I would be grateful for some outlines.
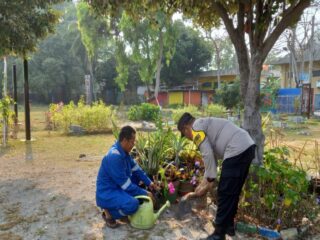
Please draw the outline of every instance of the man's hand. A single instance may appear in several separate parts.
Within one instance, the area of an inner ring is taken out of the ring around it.
[[[159,191],[160,190],[159,187],[160,186],[158,186],[153,182],[152,181],[148,187],[151,191]]]
[[[209,182],[205,177],[195,190],[194,195],[198,197],[200,197],[204,195],[212,188],[213,188],[214,184],[214,181]]]

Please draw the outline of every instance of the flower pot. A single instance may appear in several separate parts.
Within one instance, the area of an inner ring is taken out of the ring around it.
[[[167,200],[171,203],[175,203],[178,195],[177,193],[179,192],[175,191],[174,193],[171,194],[171,192],[170,194],[168,190],[164,190],[164,195]]]
[[[179,195],[182,196],[186,195],[187,193],[192,192],[194,191],[194,187],[193,184],[189,183],[191,182],[187,180],[181,180],[180,182],[179,191]]]

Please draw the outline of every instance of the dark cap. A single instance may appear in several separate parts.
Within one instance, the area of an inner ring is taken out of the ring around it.
[[[190,113],[186,112],[180,117],[180,118],[177,125],[178,130],[181,132],[183,138],[183,134],[182,131],[185,126],[191,124],[195,119]]]

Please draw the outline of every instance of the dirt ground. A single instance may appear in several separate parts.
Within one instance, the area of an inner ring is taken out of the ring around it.
[[[36,140],[28,144],[19,139],[10,141],[10,146],[5,149],[0,149],[0,240],[37,239],[91,239],[120,240],[124,239],[151,240],[187,240],[204,238],[214,230],[211,223],[214,213],[214,208],[210,207],[198,213],[190,213],[181,221],[175,220],[173,212],[177,206],[173,206],[162,215],[153,229],[149,230],[137,230],[124,223],[118,229],[110,229],[106,227],[95,204],[95,185],[98,168],[102,157],[114,141],[113,135],[77,136],[67,137],[51,132],[43,131],[43,126],[33,126],[33,136]],[[257,239],[240,234],[230,239]],[[79,161],[79,154],[86,154],[86,157]],[[23,139],[23,132],[20,132],[18,137]],[[320,237],[312,237],[308,239],[320,239]],[[32,123],[42,120],[33,119]]]
[[[197,239],[205,237],[214,230],[210,222],[213,217],[213,207],[200,212],[188,214],[183,221],[177,221],[174,217],[174,205],[161,216],[153,230],[137,230],[124,223],[118,229],[110,229],[106,227],[95,204],[95,181],[102,154],[112,142],[112,136],[104,135],[93,137],[69,137],[67,141],[61,142],[59,135],[47,137],[47,133],[35,133],[36,141],[27,144],[18,140],[7,150],[1,152],[0,185],[0,239],[106,239],[110,240],[133,239],[149,239],[153,240],[170,239]],[[89,155],[79,162],[79,154],[93,151],[88,143],[82,146],[80,142],[94,142],[94,138],[97,142],[104,141],[101,145],[101,155]],[[239,235],[238,238],[249,239],[244,238]],[[65,152],[66,148],[71,150]]]

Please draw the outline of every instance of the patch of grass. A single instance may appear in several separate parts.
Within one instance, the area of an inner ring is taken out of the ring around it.
[[[46,232],[47,231],[43,228],[39,228],[35,231],[35,235],[39,236],[43,236]]]

